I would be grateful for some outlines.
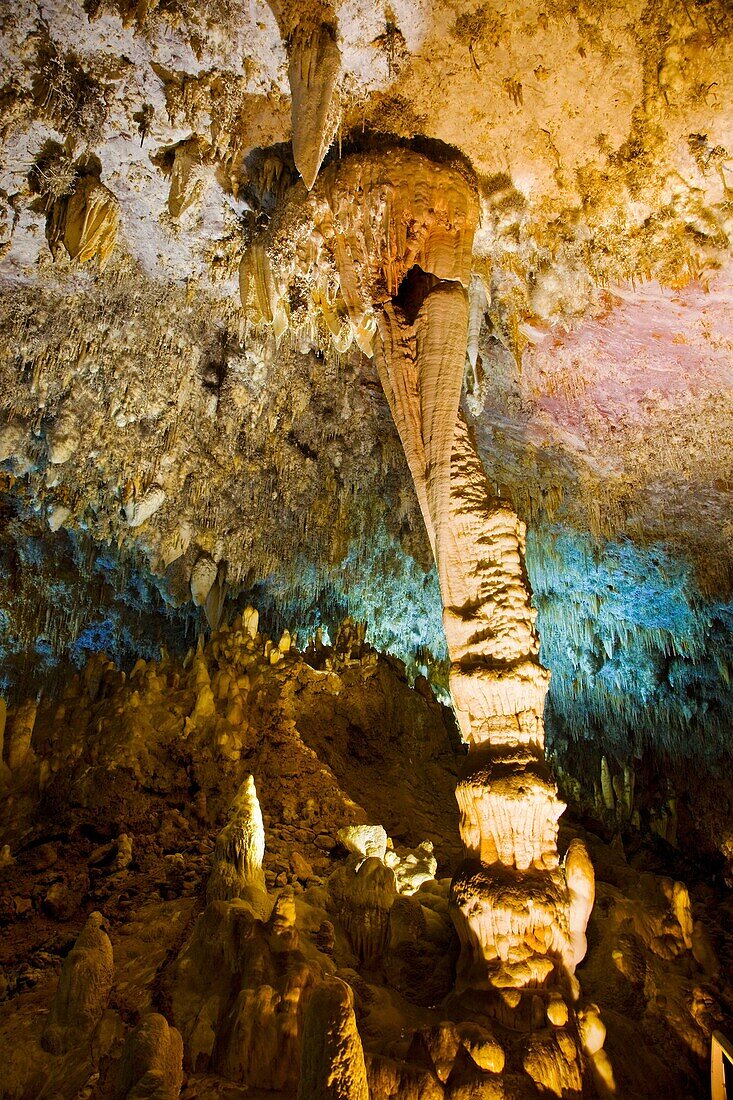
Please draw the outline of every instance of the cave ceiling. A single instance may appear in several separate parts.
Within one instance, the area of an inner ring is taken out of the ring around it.
[[[19,2],[0,6],[0,372],[4,687],[53,667],[58,658],[104,648],[119,659],[192,640],[201,626],[207,579],[233,600],[255,595],[265,611],[302,630],[349,613],[367,622],[373,640],[421,668],[436,671],[444,655],[436,579],[415,493],[371,354],[368,316],[360,327],[343,303],[336,267],[324,249],[323,194],[342,163],[412,149],[465,173],[479,208],[470,266],[472,307],[463,401],[489,476],[530,525],[528,559],[557,719],[576,734],[584,722],[613,732],[623,753],[651,707],[664,716],[667,748],[690,727],[713,744],[726,723],[733,652],[733,260],[733,13],[726,0],[457,2],[405,0],[335,3],[119,0]]]

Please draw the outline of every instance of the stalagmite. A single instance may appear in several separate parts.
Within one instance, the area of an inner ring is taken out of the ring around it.
[[[369,1094],[363,1049],[354,1014],[353,993],[349,986],[338,978],[334,977],[325,980],[315,988],[308,1003],[303,1037],[301,1071],[297,1100],[368,1100]]]
[[[113,950],[100,912],[92,912],[64,962],[43,1034],[42,1044],[45,1049],[57,1054],[68,1051],[89,1039],[106,1009],[112,985],[114,971]]]
[[[570,844],[564,860],[564,869],[568,887],[570,901],[569,916],[569,928],[570,950],[573,970],[582,960],[587,952],[586,928],[595,899],[595,878],[592,864],[585,845],[575,838]]]
[[[252,890],[265,892],[263,865],[265,846],[264,825],[253,776],[247,775],[229,811],[229,821],[217,837],[212,864],[212,870],[207,889],[207,901],[228,900],[246,895]]]
[[[113,1100],[142,1100],[147,1097],[156,1100],[176,1100],[180,1093],[183,1076],[182,1070],[183,1046],[181,1035],[175,1028],[170,1027],[165,1017],[157,1013],[149,1013],[128,1033],[124,1045],[117,1074]]]
[[[257,636],[259,625],[259,612],[255,609],[248,606],[243,613],[243,628],[250,638],[254,640]]]
[[[336,870],[328,881],[329,904],[347,932],[355,953],[364,965],[371,968],[379,962],[387,944],[389,933],[390,910],[397,896],[395,874],[376,856],[362,857],[355,854],[347,863]]]
[[[25,763],[31,752],[31,744],[37,711],[36,701],[30,700],[18,706],[7,722],[6,741],[6,762],[11,771],[18,769]]]
[[[458,411],[470,328],[472,332],[471,360],[475,359],[477,315],[486,305],[477,292],[469,299],[471,243],[478,215],[474,186],[459,166],[432,163],[418,154],[393,150],[377,157],[355,157],[327,170],[314,198],[316,219],[338,267],[343,298],[355,321],[374,312],[377,324],[376,365],[402,442],[437,563],[451,667],[450,683],[458,720],[469,750],[457,792],[467,858],[452,885],[452,911],[462,945],[458,987],[487,991],[487,1009],[514,1026],[530,1023],[538,995],[575,997],[574,972],[585,950],[584,931],[593,898],[593,872],[585,850],[577,840],[562,869],[557,853],[557,823],[563,809],[544,759],[543,709],[550,676],[538,662],[539,644],[524,563],[525,529],[510,506],[492,494],[468,426]],[[573,1088],[580,1067],[569,1038],[527,1055],[539,1081],[549,1077]],[[567,1073],[548,1068],[567,1054]]]
[[[336,28],[326,23],[315,25],[308,22],[297,25],[290,39],[288,72],[291,91],[291,120],[293,155],[295,163],[308,190],[312,188],[333,135],[329,118],[335,85],[340,71],[340,53],[336,40]]]
[[[600,1017],[598,1007],[591,1003],[578,1013],[578,1026],[580,1039],[585,1053],[590,1061],[598,1094],[603,1097],[616,1095],[616,1091],[613,1070],[607,1054],[603,1049],[606,1035],[606,1029]]]
[[[558,1097],[580,1097],[582,1093],[582,1074],[580,1053],[574,1040],[568,1032],[563,1030],[554,1030],[551,1034],[535,1034],[529,1039],[523,1061],[525,1071],[541,1089],[543,1095],[552,1095]]]

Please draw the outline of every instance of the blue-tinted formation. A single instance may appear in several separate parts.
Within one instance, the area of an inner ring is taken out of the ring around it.
[[[116,548],[95,544],[83,531],[62,529],[54,534],[38,525],[34,534],[37,517],[13,494],[0,494],[0,505],[6,523],[0,545],[0,691],[11,699],[51,689],[69,663],[80,669],[92,652],[104,652],[120,667],[128,667],[139,657],[158,658],[162,645],[172,651],[182,651],[194,641],[203,616],[190,604],[177,608],[172,607],[163,582],[151,575],[142,556],[118,553]]]
[[[692,759],[714,764],[728,752],[729,716],[733,711],[733,604],[702,597],[689,566],[660,544],[641,548],[628,541],[599,542],[569,527],[544,525],[529,531],[526,563],[537,609],[543,662],[553,672],[547,714],[549,744],[561,761],[591,745],[623,762],[639,757],[650,747],[680,765]],[[4,586],[0,606],[0,686],[6,694],[22,694],[50,683],[64,663],[80,667],[91,652],[104,652],[125,668],[139,656],[156,657],[162,646],[183,653],[206,627],[204,616],[189,602],[175,608],[164,579],[152,576],[143,558],[95,544],[83,531],[33,531],[22,505],[5,497],[6,527],[0,550]],[[343,561],[333,568],[306,556],[229,597],[230,613],[249,602],[260,608],[263,627],[275,636],[286,627],[297,632],[301,648],[320,625],[327,636],[347,614],[367,624],[368,641],[405,661],[409,674],[427,673],[439,692],[445,692],[447,673],[437,578],[405,552],[380,519],[374,525],[367,544],[353,542]]]

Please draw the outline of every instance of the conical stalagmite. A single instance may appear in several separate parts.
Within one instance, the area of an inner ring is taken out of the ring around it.
[[[229,810],[229,820],[217,837],[212,864],[212,870],[207,889],[207,901],[227,900],[248,895],[253,891],[264,894],[265,886],[263,863],[265,848],[265,836],[264,825],[253,776],[249,774],[242,784]]]
[[[332,977],[319,984],[311,995],[305,1017],[298,1100],[368,1100],[369,1094],[363,1048],[357,1028],[353,1004],[354,999],[351,988],[337,977]]]
[[[112,946],[104,925],[102,914],[96,911],[91,913],[71,950],[64,961],[41,1041],[43,1048],[55,1054],[64,1053],[89,1041],[107,1007],[114,975],[114,962]]]

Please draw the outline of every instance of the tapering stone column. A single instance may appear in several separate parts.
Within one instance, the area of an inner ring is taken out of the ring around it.
[[[336,260],[344,299],[355,327],[376,326],[374,349],[377,368],[406,454],[438,568],[451,670],[450,684],[458,720],[469,750],[457,790],[466,860],[451,885],[452,910],[462,946],[457,986],[486,993],[486,1008],[519,1027],[544,995],[563,993],[569,1002],[577,995],[573,973],[585,950],[584,932],[595,892],[592,867],[582,843],[574,842],[562,868],[557,853],[557,823],[563,809],[544,758],[543,708],[550,676],[538,661],[539,644],[524,563],[524,527],[510,506],[492,495],[478,453],[459,408],[466,353],[471,249],[478,207],[472,181],[462,166],[437,164],[413,152],[395,150],[381,155],[352,157],[326,170],[315,195],[316,221]]]

